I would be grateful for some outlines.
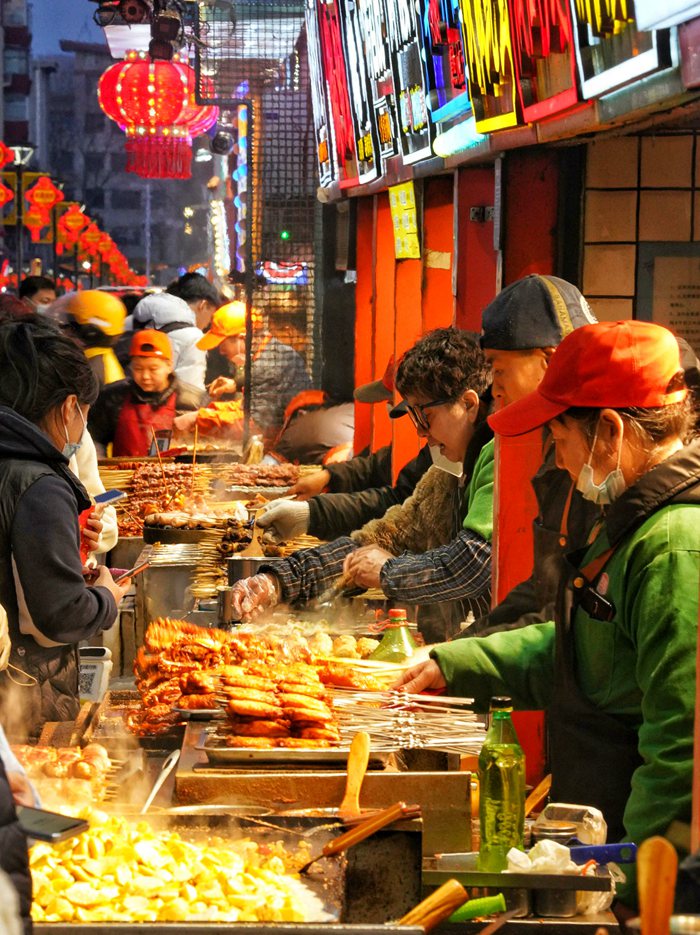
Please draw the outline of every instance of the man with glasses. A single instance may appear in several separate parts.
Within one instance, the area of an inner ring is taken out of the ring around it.
[[[418,429],[419,435],[426,438],[435,458],[452,466],[451,474],[433,467],[426,473],[407,502],[389,509],[381,519],[373,520],[351,537],[343,537],[318,548],[301,551],[272,566],[262,566],[261,573],[234,586],[233,608],[243,620],[278,602],[303,603],[323,593],[341,574],[345,557],[361,544],[375,543],[394,556],[406,551],[430,553],[452,541],[466,522],[471,533],[459,557],[463,601],[450,617],[449,624],[469,610],[479,615],[487,610],[490,599],[490,569],[493,485],[493,446],[483,447],[492,436],[485,423],[485,408],[480,399],[488,385],[488,370],[482,351],[467,333],[450,327],[429,333],[402,357],[396,375],[396,386],[409,405],[426,407],[419,417],[430,426]],[[447,627],[441,606],[437,620],[429,621],[421,615],[418,622],[427,640],[443,638]],[[412,588],[405,601],[414,604]]]

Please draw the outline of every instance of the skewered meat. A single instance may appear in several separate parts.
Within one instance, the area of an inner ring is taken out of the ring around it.
[[[233,728],[237,736],[262,737],[281,737],[290,736],[290,723],[288,720],[281,719],[277,720],[258,720],[244,721],[238,720],[234,722]]]
[[[216,690],[216,685],[213,675],[204,671],[195,670],[187,673],[186,675],[180,678],[180,685],[183,695],[202,693],[206,693],[213,694]]]
[[[215,710],[218,706],[218,701],[216,695],[212,694],[203,694],[183,694],[176,703],[176,707],[187,710]]]
[[[225,738],[225,745],[232,748],[240,747],[257,748],[272,748],[276,746],[277,742],[275,738],[259,736],[254,737],[233,735],[230,735]]]
[[[227,712],[236,716],[242,716],[263,719],[273,719],[283,716],[283,709],[276,705],[259,701],[236,698],[228,700],[227,707]]]

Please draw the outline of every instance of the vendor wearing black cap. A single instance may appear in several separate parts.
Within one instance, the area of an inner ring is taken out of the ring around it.
[[[554,620],[512,631],[435,647],[428,662],[408,670],[396,686],[411,692],[447,686],[449,693],[475,698],[477,710],[487,710],[490,696],[508,693],[518,709],[546,708],[550,718],[553,800],[599,807],[608,823],[608,839],[641,842],[651,835],[664,834],[673,822],[689,822],[691,813],[697,639],[700,579],[700,440],[692,435],[693,415],[683,377],[677,341],[669,330],[648,322],[627,321],[589,325],[570,334],[556,351],[538,390],[489,418],[495,432],[514,436],[548,424],[556,449],[556,459],[586,499],[604,507],[604,517],[586,547],[568,556],[569,565],[558,594]],[[617,895],[631,905],[636,897],[632,867]]]

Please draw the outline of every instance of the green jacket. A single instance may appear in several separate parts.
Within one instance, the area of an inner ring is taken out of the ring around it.
[[[579,606],[574,617],[575,677],[580,691],[594,706],[636,729],[640,764],[630,777],[631,787],[622,818],[627,839],[639,843],[651,835],[664,833],[672,820],[690,820],[697,628],[700,581],[700,441],[696,441],[648,473],[607,510],[605,525],[580,564],[584,565],[614,543],[616,547],[596,587],[616,608],[613,621],[594,620]],[[555,699],[555,622],[550,622],[439,646],[432,653],[446,678],[450,694],[474,697],[477,710],[486,710],[491,695],[508,694],[518,709],[548,708]],[[633,876],[619,892],[623,900],[632,904],[636,896]],[[600,782],[605,782],[606,762],[600,762]],[[587,790],[582,788],[578,802],[586,802]],[[574,776],[578,765],[571,761],[568,767]]]

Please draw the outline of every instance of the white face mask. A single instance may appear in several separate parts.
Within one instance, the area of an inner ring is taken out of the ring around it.
[[[621,433],[616,469],[610,472],[599,484],[595,483],[593,470],[591,462],[598,434],[598,425],[596,430],[588,461],[582,468],[577,479],[576,487],[585,499],[599,505],[607,505],[613,503],[626,490],[626,484],[623,473],[620,468],[622,437]]]
[[[440,447],[436,445],[429,447],[430,452],[433,465],[446,472],[460,479],[463,474],[463,467],[462,463],[448,459],[440,451]]]
[[[83,432],[79,441],[77,442],[70,442],[67,427],[64,422],[64,431],[66,439],[66,445],[62,448],[62,453],[69,461],[77,452],[82,446],[84,433],[87,427],[86,424],[85,419],[79,406],[77,408],[83,423]]]

